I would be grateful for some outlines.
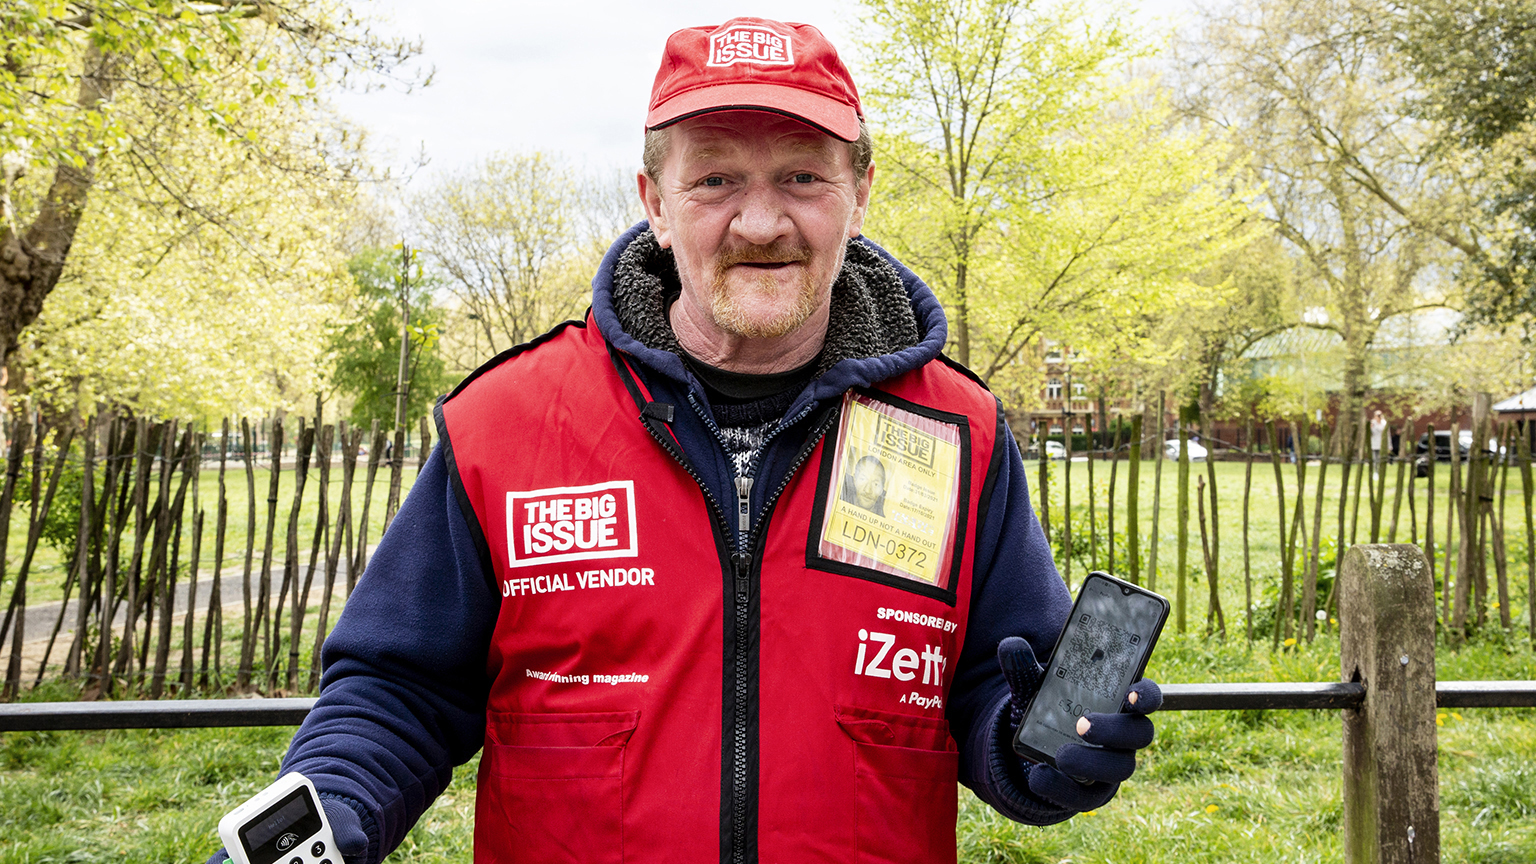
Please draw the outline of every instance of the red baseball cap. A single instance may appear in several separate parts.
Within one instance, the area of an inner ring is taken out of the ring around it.
[[[853,79],[830,42],[814,26],[739,16],[720,25],[682,29],[669,36],[654,84],[646,121],[647,130],[661,128],[696,115],[725,110],[760,110],[792,116],[847,142],[857,140],[862,110]]]

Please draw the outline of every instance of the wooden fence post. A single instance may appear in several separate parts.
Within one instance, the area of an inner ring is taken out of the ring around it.
[[[1351,864],[1434,864],[1439,861],[1439,810],[1435,715],[1435,597],[1431,572],[1421,550],[1411,544],[1360,544],[1347,550],[1340,575],[1340,600],[1342,679],[1365,685],[1364,706],[1343,711],[1343,784],[1345,861]]]

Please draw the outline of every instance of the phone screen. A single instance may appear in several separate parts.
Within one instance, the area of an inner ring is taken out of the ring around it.
[[[1085,580],[1045,672],[1042,684],[1028,708],[1014,740],[1015,751],[1028,758],[1055,766],[1055,754],[1063,743],[1084,743],[1075,730],[1077,721],[1085,712],[1118,713],[1129,686],[1139,679],[1168,614],[1168,602],[1160,596],[1096,571]]]

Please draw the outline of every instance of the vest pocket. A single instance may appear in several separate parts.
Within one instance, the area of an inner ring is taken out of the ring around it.
[[[944,720],[838,706],[836,721],[854,743],[856,861],[866,864],[907,864],[955,861],[958,758]]]
[[[622,864],[623,855],[623,769],[625,745],[638,725],[639,711],[581,714],[543,714],[489,713],[476,808],[476,860],[502,862],[570,862],[582,864]]]

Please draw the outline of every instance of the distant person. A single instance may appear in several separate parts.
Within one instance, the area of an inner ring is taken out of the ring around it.
[[[1388,424],[1382,410],[1376,409],[1370,421],[1370,443],[1372,458],[1373,473],[1380,464],[1384,437]]]

